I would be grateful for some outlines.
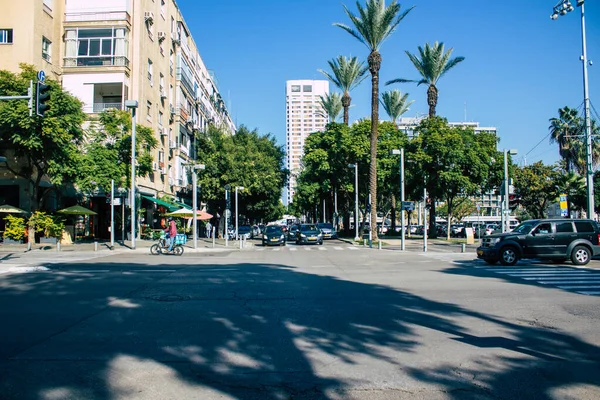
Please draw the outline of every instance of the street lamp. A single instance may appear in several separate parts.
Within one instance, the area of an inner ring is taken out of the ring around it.
[[[236,238],[239,242],[238,225],[238,190],[243,190],[246,188],[239,186],[241,187],[235,187],[235,219],[236,217],[235,230]]]
[[[404,148],[400,149],[395,149],[391,150],[391,155],[400,155],[400,186],[401,218],[401,250],[405,251],[405,223],[404,208],[405,192],[404,167]],[[393,217],[395,220],[395,215]]]
[[[193,238],[194,246],[193,244],[194,249],[197,249],[197,175],[196,171],[205,169],[205,164],[194,164],[190,166],[192,170],[193,188]]]
[[[354,218],[355,230],[355,241],[356,241],[360,240],[358,232],[359,232],[358,227],[358,217],[359,219],[358,212],[359,214],[358,207],[358,163],[353,163],[355,164],[348,164],[349,169],[350,168],[354,168],[355,170],[355,214]]]
[[[588,83],[586,39],[584,3],[584,0],[577,0],[577,7],[580,7],[581,11],[582,56],[580,58],[583,63],[583,74],[584,108],[586,155],[586,170],[587,192],[587,217],[591,219],[595,217],[593,178],[592,153],[592,139],[590,115],[590,104],[588,90]],[[569,0],[561,0],[553,9],[553,13],[551,19],[556,20],[561,15],[565,15],[575,9]]]
[[[513,155],[519,154],[516,149],[503,149],[504,157],[504,191],[502,213],[501,217],[502,225],[502,232],[507,232],[509,225],[509,206],[508,202],[509,196],[509,188],[508,165],[508,154]]]
[[[131,218],[131,249],[135,251],[135,230],[136,226],[135,209],[135,160],[136,138],[136,110],[138,106],[138,100],[125,100],[125,107],[131,110],[132,114],[132,127],[131,150],[131,194],[130,198]]]

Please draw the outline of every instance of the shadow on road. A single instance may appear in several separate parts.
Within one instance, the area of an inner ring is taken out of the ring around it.
[[[7,275],[0,280],[0,318],[4,323],[0,353],[0,397],[7,399],[83,398],[88,399],[145,398],[133,383],[175,381],[171,390],[168,386],[147,387],[147,395],[160,391],[165,398],[181,398],[201,387],[237,399],[324,399],[345,398],[344,389],[374,385],[361,375],[334,373],[366,362],[387,363],[392,375],[405,375],[453,399],[476,398],[545,399],[556,398],[556,390],[566,386],[599,384],[600,349],[565,332],[538,326],[523,325],[448,303],[437,302],[385,286],[355,282],[303,272],[281,265],[248,264],[178,265],[175,272],[160,275],[137,272],[149,266],[112,263],[94,264],[87,269],[115,271],[110,273],[71,272],[56,265],[53,273]],[[403,360],[424,346],[437,346],[423,341],[422,329],[433,330],[454,343],[469,346],[482,357],[463,367],[443,357],[426,369]],[[135,289],[123,283],[126,273],[136,279]],[[157,265],[152,269],[174,269],[173,265]],[[485,349],[500,349],[500,355],[490,355]]]

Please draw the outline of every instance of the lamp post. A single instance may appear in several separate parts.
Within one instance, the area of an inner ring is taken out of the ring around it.
[[[508,202],[509,194],[509,188],[508,165],[508,154],[515,155],[519,152],[515,149],[503,149],[504,157],[504,191],[502,213],[501,219],[502,223],[502,232],[507,232],[509,224],[508,220],[509,214],[509,206]]]
[[[239,190],[243,190],[246,188],[242,187],[237,187],[236,185],[235,190],[235,232],[236,238],[239,242],[238,225],[238,192]]]
[[[358,210],[358,163],[353,163],[355,164],[348,164],[349,169],[350,168],[354,168],[355,170],[355,214],[354,218],[355,230],[355,241],[356,241],[360,240],[359,236],[358,221],[359,216],[358,215],[359,211]]]
[[[199,169],[202,170],[206,169],[204,164],[195,164],[190,168],[192,168],[193,188],[193,240],[194,244],[192,248],[197,249],[197,191],[197,175],[196,171]]]
[[[130,198],[131,220],[131,249],[135,250],[136,247],[135,242],[135,230],[136,226],[135,203],[135,161],[136,139],[136,110],[138,106],[138,100],[125,100],[125,106],[132,111],[132,125],[131,148],[131,193]]]
[[[590,104],[588,90],[588,79],[587,64],[588,66],[586,43],[584,0],[577,0],[577,7],[580,7],[581,11],[582,56],[580,58],[583,63],[583,81],[584,103],[585,138],[586,152],[586,170],[587,192],[587,217],[591,219],[595,218],[593,179],[592,150],[592,139],[590,115]],[[553,9],[553,13],[551,19],[556,20],[561,15],[565,15],[575,9],[569,0],[561,0]]]
[[[401,208],[400,206],[401,212],[401,250],[405,251],[405,221],[404,210],[405,192],[404,167],[404,148],[400,149],[395,149],[391,150],[391,155],[400,155],[400,196]],[[395,220],[395,215],[393,217]]]

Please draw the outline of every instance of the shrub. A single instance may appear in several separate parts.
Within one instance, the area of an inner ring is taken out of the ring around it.
[[[25,231],[26,227],[24,218],[19,217],[15,217],[11,215],[7,215],[4,219],[6,223],[6,227],[4,233],[4,237],[12,240],[19,241],[23,239],[25,235]]]
[[[47,213],[40,211],[36,211],[31,216],[28,221],[28,225],[34,228],[36,232],[44,232],[44,236],[48,237],[61,238],[64,227],[64,220],[60,217],[48,215]]]

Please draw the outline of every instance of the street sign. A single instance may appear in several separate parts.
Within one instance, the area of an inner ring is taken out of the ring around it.
[[[409,201],[406,201],[402,202],[402,209],[406,211],[413,211],[414,209],[414,202]]]
[[[225,213],[226,217],[229,218],[231,217],[231,210],[227,209],[226,208]]]
[[[117,197],[113,198],[113,205],[118,206],[116,205],[121,205],[121,199],[120,197]]]
[[[40,70],[37,74],[37,76],[38,82],[42,82],[42,84],[45,80],[46,75],[44,71],[42,70]]]

